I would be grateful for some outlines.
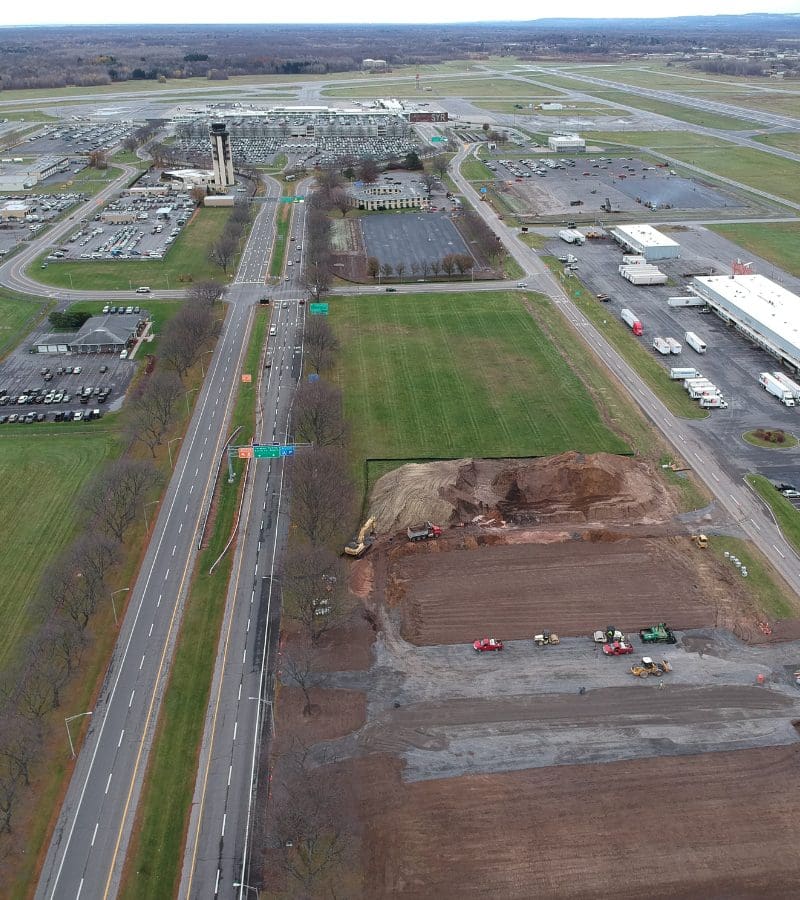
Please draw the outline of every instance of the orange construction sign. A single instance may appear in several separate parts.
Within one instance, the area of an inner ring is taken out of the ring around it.
[[[242,446],[237,449],[238,458],[243,459],[253,459],[254,455],[253,447]]]
[[[251,383],[252,381],[252,375],[250,374],[244,373],[241,375],[241,379],[242,383]]]

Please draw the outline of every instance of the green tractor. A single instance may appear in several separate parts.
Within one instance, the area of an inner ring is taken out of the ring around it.
[[[674,644],[677,640],[671,629],[664,623],[660,623],[648,629],[644,629],[639,632],[642,642],[647,644],[654,643],[665,643]]]

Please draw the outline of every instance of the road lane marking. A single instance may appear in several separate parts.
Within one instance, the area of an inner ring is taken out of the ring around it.
[[[145,658],[145,654],[143,654],[140,661],[139,669],[141,672]]]
[[[154,627],[154,623],[151,623],[148,635],[149,638],[152,634],[152,632]]]
[[[98,821],[95,825],[90,845],[92,847],[94,846],[96,837],[99,827],[99,823]]]
[[[719,482],[719,480],[715,473],[714,472],[710,472],[711,476],[716,482]]]
[[[181,521],[179,525],[178,533],[180,534],[182,531],[183,525],[183,521]]]
[[[172,551],[171,555],[174,557],[176,552],[177,546],[178,545],[174,545]]]
[[[227,786],[230,787],[232,775],[232,763],[229,767],[229,770],[227,782]]]
[[[117,748],[119,748],[121,745],[124,734],[124,729],[122,729],[118,740]]]
[[[759,532],[761,529],[761,528],[758,523],[754,520],[752,520],[754,526]]]
[[[79,900],[82,891],[84,880],[85,879],[81,878],[76,896],[76,900]]]
[[[247,651],[246,646],[243,651],[242,662],[242,664],[245,664],[246,660],[246,655]]]
[[[237,740],[236,739],[237,732],[238,728],[238,720],[234,722],[233,741]]]
[[[225,812],[223,815],[221,834],[221,837],[224,837],[225,833],[226,819],[227,814]]]
[[[738,505],[740,505],[740,503],[737,499],[733,494],[729,494],[729,495],[734,502]]]
[[[787,558],[785,556],[778,547],[774,544],[773,543],[773,547],[783,559]]]
[[[189,493],[191,494],[192,493],[194,488],[194,484],[193,483],[190,487]]]
[[[246,629],[246,633],[249,633],[251,623],[251,619],[249,618],[248,617]]]
[[[110,772],[108,776],[106,787],[104,793],[107,795],[109,789],[112,776],[113,773]]]
[[[168,579],[170,571],[170,569],[168,568],[165,574],[164,580],[166,581]]]
[[[130,709],[132,705],[135,694],[135,687],[131,692],[128,707]]]

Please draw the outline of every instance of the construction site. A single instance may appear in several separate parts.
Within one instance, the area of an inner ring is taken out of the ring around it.
[[[402,466],[379,479],[372,493],[369,520],[348,546],[353,614],[327,637],[324,668],[314,688],[317,715],[300,716],[299,690],[284,679],[286,727],[294,740],[306,741],[319,778],[333,779],[342,789],[342,814],[355,832],[363,896],[531,897],[584,897],[784,896],[800,875],[800,862],[788,842],[799,801],[800,621],[788,621],[773,635],[739,571],[712,548],[737,528],[709,511],[702,520],[711,537],[697,534],[648,463],[617,455],[568,453],[537,460],[460,460]]]

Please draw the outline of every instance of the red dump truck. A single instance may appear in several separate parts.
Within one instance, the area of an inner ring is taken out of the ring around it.
[[[407,530],[407,534],[408,540],[414,542],[438,538],[442,534],[443,528],[430,522],[426,522],[418,525],[410,526]]]

